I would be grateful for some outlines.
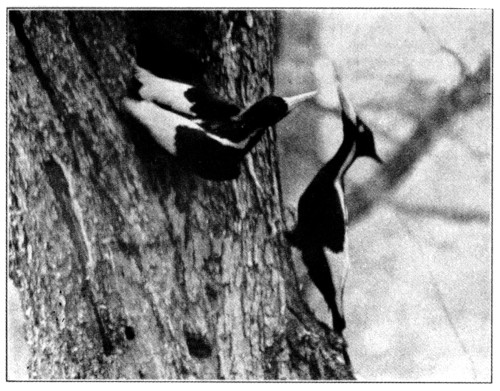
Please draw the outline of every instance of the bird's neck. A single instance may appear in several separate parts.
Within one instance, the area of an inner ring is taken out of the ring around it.
[[[243,149],[248,149],[247,144],[250,144],[252,139],[264,129],[247,122],[238,117],[235,117],[228,121],[209,124],[205,124],[205,127],[209,133],[211,133],[235,143],[242,143],[246,147]]]
[[[356,156],[356,142],[355,137],[348,133],[344,132],[344,138],[342,143],[339,149],[333,158],[325,165],[324,169],[327,173],[330,178],[331,176],[334,182],[339,181],[343,184],[343,179],[346,172],[351,165],[354,161]]]

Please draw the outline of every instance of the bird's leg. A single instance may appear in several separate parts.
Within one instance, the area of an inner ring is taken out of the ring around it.
[[[347,366],[350,368],[352,368],[351,360],[347,350],[347,344],[344,338],[343,354],[343,358],[346,365]]]
[[[350,266],[349,258],[347,250],[347,237],[344,243],[345,248],[343,252],[339,253],[335,253],[324,247],[325,256],[328,263],[330,273],[334,288],[335,288],[333,296],[334,300],[330,306],[332,310],[333,326],[336,331],[340,333],[342,332],[346,325],[344,314],[344,291],[348,273]]]

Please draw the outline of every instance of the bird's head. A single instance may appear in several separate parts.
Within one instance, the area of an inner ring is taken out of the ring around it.
[[[301,103],[315,96],[317,91],[307,93],[298,95],[291,97],[279,97],[274,95],[270,95],[262,99],[250,107],[241,115],[241,119],[246,122],[252,124],[253,127],[258,128],[273,126],[282,119]]]
[[[338,90],[340,105],[341,103],[341,114],[343,125],[343,129],[345,137],[354,138],[356,145],[356,154],[358,157],[363,156],[370,157],[379,163],[382,163],[382,159],[378,155],[376,151],[373,132],[356,113],[354,107],[347,99],[340,87]]]
[[[378,155],[376,151],[374,136],[372,130],[357,116],[356,123],[357,138],[356,145],[356,154],[359,156],[364,156],[369,157],[380,163],[384,162]]]

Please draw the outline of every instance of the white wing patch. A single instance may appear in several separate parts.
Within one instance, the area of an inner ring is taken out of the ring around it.
[[[136,101],[131,99],[125,98],[124,103],[126,110],[131,114],[148,129],[157,142],[169,152],[174,155],[176,154],[175,139],[176,131],[176,127],[180,125],[203,131],[204,130],[193,122],[179,115],[161,108],[152,102],[146,101]]]
[[[344,194],[340,181],[340,179],[336,179],[334,182],[334,186],[338,194],[344,219],[344,222],[347,222],[348,218],[348,213],[347,209],[345,205]]]
[[[336,295],[335,300],[340,314],[344,319],[344,309],[343,298],[345,285],[347,277],[350,267],[350,262],[347,249],[347,237],[344,244],[344,252],[340,253],[335,253],[326,247],[323,248],[324,253],[330,267],[331,277],[336,290]]]
[[[250,140],[246,139],[238,143],[235,143],[207,132],[196,123],[182,116],[170,111],[164,109],[152,102],[146,101],[138,101],[127,98],[124,98],[124,105],[128,112],[134,116],[137,120],[147,127],[157,142],[173,155],[176,155],[175,137],[178,130],[177,126],[183,126],[203,133],[209,137],[223,145],[238,149],[243,149]]]
[[[166,79],[159,78],[141,67],[136,67],[135,76],[142,86],[139,90],[139,94],[143,99],[167,106],[178,112],[190,115],[195,117],[195,113],[191,111],[193,104],[185,96],[186,91],[194,87],[193,86],[186,84]]]
[[[229,140],[222,138],[210,133],[206,133],[208,137],[209,137],[217,141],[221,144],[230,147],[238,149],[244,149],[250,140],[250,137],[241,141],[237,143],[235,143]]]

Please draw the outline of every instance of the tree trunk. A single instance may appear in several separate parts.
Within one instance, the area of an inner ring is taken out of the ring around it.
[[[269,12],[10,12],[10,35],[9,198],[10,233],[9,273],[21,293],[28,340],[32,355],[28,369],[32,378],[175,379],[352,379],[351,367],[342,360],[346,349],[342,339],[316,320],[298,296],[290,251],[280,232],[284,229],[274,133],[271,129],[260,143],[239,180],[224,182],[205,181],[191,174],[152,142],[150,137],[127,124],[120,108],[135,60],[162,76],[202,83],[244,106],[273,91],[272,66],[276,16]],[[265,193],[260,204],[251,165]]]

